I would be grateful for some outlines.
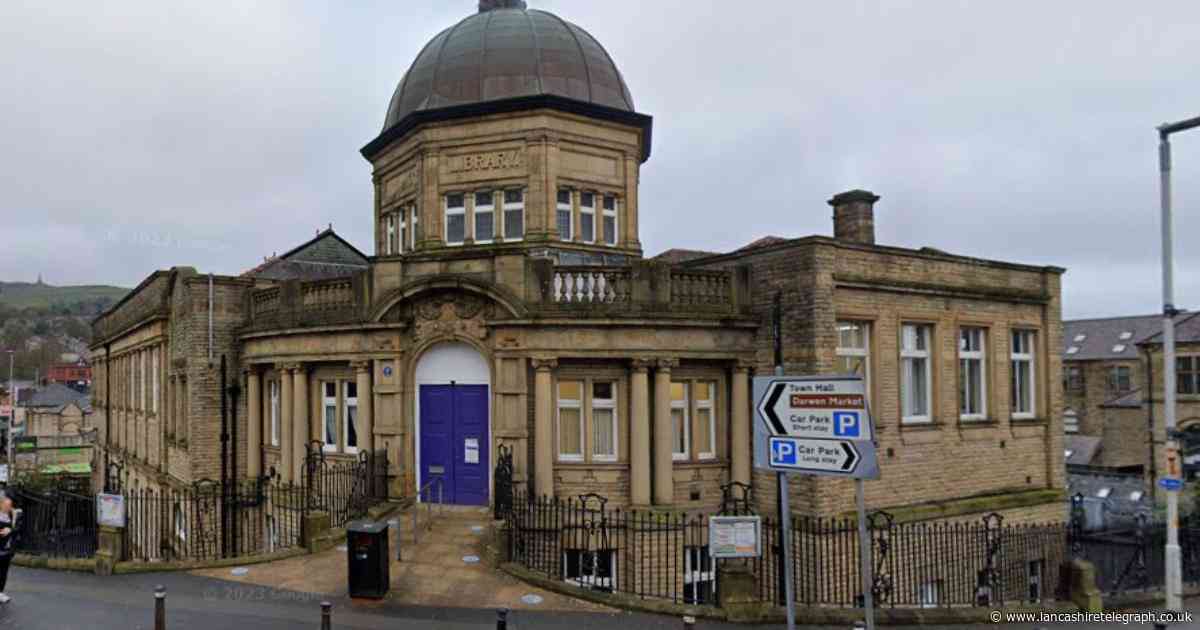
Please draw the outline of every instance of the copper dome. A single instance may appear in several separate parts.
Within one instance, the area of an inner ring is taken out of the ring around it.
[[[632,97],[616,65],[598,41],[581,28],[545,11],[526,9],[520,0],[493,0],[480,3],[480,11],[438,34],[426,44],[396,89],[390,103],[384,126],[385,132],[415,113],[527,97],[550,96],[627,112],[634,112]]]

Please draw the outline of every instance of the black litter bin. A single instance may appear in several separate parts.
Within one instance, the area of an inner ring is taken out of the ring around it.
[[[351,597],[374,598],[384,598],[389,590],[390,577],[388,547],[388,526],[387,522],[353,521],[347,525],[347,546],[349,593]]]

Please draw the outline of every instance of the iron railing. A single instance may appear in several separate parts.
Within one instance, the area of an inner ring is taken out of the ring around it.
[[[306,493],[304,488],[264,478],[259,480],[224,484],[206,479],[181,489],[136,489],[125,493],[127,515],[122,560],[147,562],[212,560],[270,553],[300,546],[302,520],[306,507]]]
[[[40,556],[74,558],[93,557],[96,547],[96,515],[95,498],[58,488],[42,489],[28,489],[17,487],[8,487],[5,491],[13,500],[16,508],[20,510],[18,517],[16,547],[17,552]]]
[[[388,465],[386,448],[373,452],[361,451],[353,460],[335,459],[324,453],[321,442],[315,441],[307,445],[306,461],[303,473],[303,484],[307,493],[307,505],[309,510],[320,510],[329,512],[332,528],[344,527],[348,522],[366,516],[369,507],[386,501],[388,497]]]
[[[625,510],[607,507],[606,499],[595,494],[566,499],[529,497],[518,491],[504,521],[509,533],[509,559],[535,572],[585,588],[690,604],[715,604],[719,601],[718,562],[708,557],[708,513]],[[869,531],[875,577],[873,591],[878,606],[906,607],[992,606],[1054,598],[1060,567],[1066,556],[1067,533],[1065,524],[1006,526],[997,514],[978,521],[897,523],[885,512],[872,513]],[[791,546],[795,602],[811,606],[858,607],[862,603],[861,570],[857,524],[853,519],[793,517]],[[755,576],[762,602],[783,603],[779,590],[778,522],[763,518],[763,556],[746,562]],[[746,489],[729,488],[723,513],[750,513]]]

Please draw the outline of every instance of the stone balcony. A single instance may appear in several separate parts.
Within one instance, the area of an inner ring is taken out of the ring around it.
[[[526,259],[523,286],[499,285],[499,289],[507,295],[520,296],[523,314],[532,318],[627,319],[648,318],[697,319],[723,319],[749,316],[750,303],[750,276],[748,268],[725,270],[705,270],[685,269],[657,262],[640,260],[621,266],[564,266],[547,259]],[[249,292],[245,307],[247,318],[246,332],[280,329],[347,325],[367,322],[385,295],[372,295],[372,280],[368,272],[353,277],[315,281],[288,281]],[[488,274],[462,274],[478,284],[494,282]]]

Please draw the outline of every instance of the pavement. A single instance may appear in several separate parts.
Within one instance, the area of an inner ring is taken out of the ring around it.
[[[418,541],[414,540],[411,510],[398,516],[401,525],[400,560],[396,560],[395,538],[390,543],[390,589],[388,603],[443,607],[499,608],[583,612],[616,612],[610,608],[533,587],[492,569],[483,562],[483,540],[490,521],[490,511],[486,508],[446,506],[431,519],[426,519],[424,506],[418,506],[421,529]],[[348,594],[348,559],[345,545],[325,552],[246,567],[244,575],[238,575],[230,568],[198,570],[195,575],[274,589],[319,594],[323,597],[345,598]],[[362,607],[380,606],[380,602],[365,600],[355,603]],[[529,603],[528,596],[534,596],[539,603]]]

